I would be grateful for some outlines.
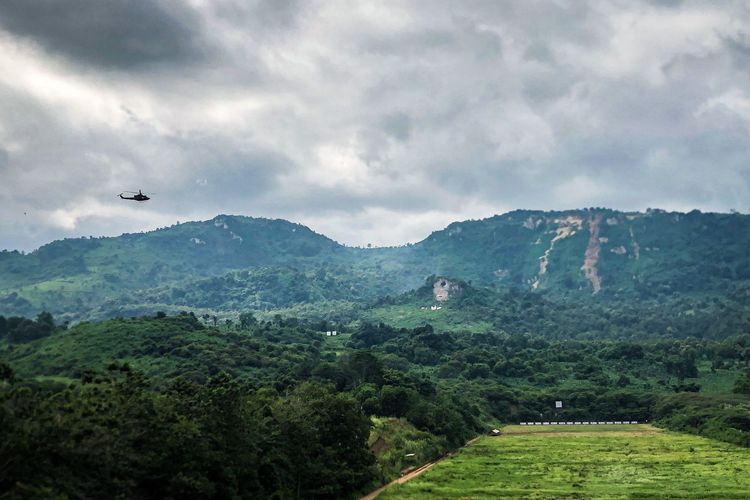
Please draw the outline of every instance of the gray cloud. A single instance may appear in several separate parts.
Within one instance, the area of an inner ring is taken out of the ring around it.
[[[50,52],[62,54],[78,61],[100,66],[120,68],[130,68],[145,64],[156,64],[162,62],[186,61],[202,55],[203,49],[200,44],[200,20],[198,16],[179,2],[166,0],[145,2],[122,0],[7,0],[0,3],[0,27],[16,35],[29,38],[41,44]]]
[[[648,208],[723,210],[749,208],[750,78],[748,59],[750,10],[745,3],[544,1],[393,2],[218,0],[211,2],[40,1],[0,2],[0,247],[31,249],[52,238],[85,234],[116,234],[226,213],[289,218],[350,244],[397,244],[419,239],[454,220],[483,217],[520,207],[545,209],[602,206],[631,210]],[[126,204],[114,197],[119,191],[138,189],[157,193],[147,205]]]

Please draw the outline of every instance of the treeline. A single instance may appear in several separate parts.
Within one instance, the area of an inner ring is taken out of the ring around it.
[[[691,394],[679,394],[661,398],[655,406],[653,412],[654,418],[660,425],[676,431],[687,432],[740,445],[746,447],[750,447],[750,400],[746,397]],[[744,379],[750,381],[750,375]],[[749,390],[743,394],[750,394]]]
[[[56,327],[54,319],[51,313],[45,311],[40,313],[35,320],[28,319],[23,317],[12,316],[8,318],[0,315],[0,340],[4,339],[11,343],[23,343],[42,338],[50,335],[55,331]],[[62,326],[63,329],[67,327]]]
[[[391,364],[407,366],[417,365],[432,372],[440,379],[491,381],[507,384],[540,387],[588,386],[612,389],[633,389],[649,391],[699,391],[701,387],[688,380],[699,378],[698,364],[709,365],[712,372],[722,371],[726,376],[730,370],[739,381],[750,366],[750,335],[740,335],[717,341],[702,339],[664,339],[642,342],[619,340],[553,340],[531,335],[512,335],[505,333],[463,334],[437,331],[429,325],[413,329],[395,328],[388,325],[364,323],[351,337],[349,347],[356,349],[370,349],[381,354]],[[738,392],[744,391],[739,385]]]
[[[0,498],[349,498],[362,491],[375,477],[374,458],[367,447],[370,423],[353,397],[322,384],[304,383],[283,396],[270,389],[254,389],[222,373],[199,385],[181,378],[173,380],[164,392],[148,391],[149,381],[126,366],[114,363],[107,373],[76,383],[61,392],[51,392],[16,379],[6,364],[0,368]]]
[[[440,386],[428,377],[404,366],[388,368],[377,355],[361,350],[344,354],[334,362],[323,361],[315,365],[307,375],[313,379],[333,383],[338,390],[352,393],[366,414],[395,417],[405,417],[419,429],[443,438],[446,450],[460,446],[476,432],[482,428],[478,420],[483,411],[481,401],[455,387]]]

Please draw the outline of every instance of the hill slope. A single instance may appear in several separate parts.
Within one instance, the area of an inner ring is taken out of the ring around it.
[[[171,310],[200,307],[212,311],[265,310],[324,300],[340,300],[363,303],[388,294],[397,294],[419,286],[429,274],[450,276],[479,284],[578,296],[655,298],[678,293],[745,296],[750,278],[750,216],[737,214],[671,213],[653,209],[643,213],[624,213],[602,208],[559,212],[517,211],[481,220],[457,222],[414,245],[392,248],[359,249],[343,246],[300,225],[285,221],[222,215],[208,221],[186,223],[146,233],[123,235],[115,238],[73,239],[53,242],[27,255],[16,252],[0,252],[0,314],[33,316],[43,308],[68,319],[113,316],[150,311],[153,306]]]

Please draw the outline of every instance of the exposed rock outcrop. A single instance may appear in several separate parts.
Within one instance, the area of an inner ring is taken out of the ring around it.
[[[555,219],[553,222],[559,226],[555,230],[555,235],[550,242],[550,245],[543,255],[539,258],[540,264],[538,275],[531,285],[533,289],[537,289],[540,284],[542,276],[547,272],[549,257],[557,241],[564,239],[575,234],[577,230],[581,229],[583,224],[583,218],[576,216],[569,216],[561,219]]]
[[[439,302],[444,302],[449,300],[451,296],[451,293],[457,292],[459,288],[458,284],[452,282],[444,278],[438,278],[435,282],[433,286],[433,295],[435,300]]]
[[[634,259],[638,260],[640,256],[640,247],[638,243],[635,238],[634,233],[632,226],[629,229],[633,251]]]
[[[602,219],[601,213],[593,216],[589,217],[588,221],[590,236],[587,248],[585,252],[584,262],[581,268],[587,279],[591,282],[594,294],[598,293],[601,288],[601,277],[599,276],[597,266],[601,247],[600,245],[599,232]]]

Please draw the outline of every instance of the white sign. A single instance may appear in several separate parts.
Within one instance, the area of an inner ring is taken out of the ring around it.
[[[555,401],[555,408],[562,408],[563,404],[562,406],[562,401]]]

